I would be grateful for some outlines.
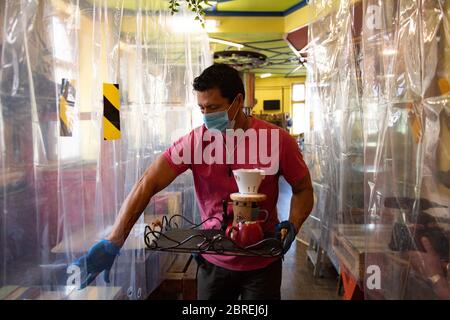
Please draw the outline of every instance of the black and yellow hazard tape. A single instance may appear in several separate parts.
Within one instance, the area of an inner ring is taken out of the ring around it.
[[[104,140],[115,140],[120,139],[121,135],[120,128],[120,102],[119,85],[117,84],[103,83],[103,97],[104,105],[103,122],[103,126]]]

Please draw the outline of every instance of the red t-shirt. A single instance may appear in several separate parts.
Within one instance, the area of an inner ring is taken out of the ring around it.
[[[213,216],[222,219],[222,199],[229,199],[230,194],[239,191],[233,174],[230,175],[230,170],[245,168],[257,168],[266,170],[266,175],[261,184],[258,192],[267,195],[267,199],[259,204],[260,209],[266,209],[269,213],[269,217],[263,228],[265,232],[273,232],[275,225],[279,223],[276,205],[278,198],[278,180],[280,175],[284,176],[288,183],[292,186],[302,179],[308,170],[296,141],[287,131],[259,119],[252,118],[250,129],[245,131],[245,136],[234,137],[234,146],[229,144],[225,134],[206,129],[204,125],[196,128],[186,135],[177,140],[171,147],[163,153],[169,164],[179,175],[188,169],[192,170],[197,199],[202,221]],[[208,261],[223,268],[240,271],[253,270],[263,268],[273,262],[275,258],[230,256],[205,254],[202,256]],[[220,223],[214,219],[202,225],[205,229],[212,228],[220,229]]]

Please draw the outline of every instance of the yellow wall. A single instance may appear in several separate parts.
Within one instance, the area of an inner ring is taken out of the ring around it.
[[[283,33],[285,29],[284,21],[284,17],[256,17],[224,16],[210,16],[205,18],[208,20],[214,20],[219,21],[219,26],[213,30],[207,30],[211,33],[279,33]]]
[[[304,83],[306,78],[302,77],[285,78],[283,77],[270,77],[265,79],[257,78],[255,82],[255,98],[257,99],[257,103],[253,109],[253,112],[257,114],[264,113],[274,113],[287,112],[292,114],[291,95],[291,88],[292,84],[297,83]],[[263,100],[281,100],[281,110],[277,111],[263,111]]]
[[[331,13],[331,12],[339,10],[339,8],[343,3],[337,0],[328,0],[330,1],[319,2],[318,5],[309,4],[295,11],[288,15],[284,18],[285,32],[290,32],[306,25],[314,21]],[[361,0],[351,0],[351,3],[361,2]]]
[[[302,27],[319,18],[339,9],[340,1],[335,0],[322,3],[321,6],[314,6],[310,4],[295,11],[284,17],[249,17],[229,16],[225,17],[217,16],[208,16],[205,18],[220,21],[220,26],[209,32],[210,33],[241,33],[243,29],[246,32],[256,32],[260,33],[264,32],[277,33],[287,33]],[[362,0],[351,0],[352,3],[360,2]]]
[[[306,25],[310,23],[313,17],[313,12],[311,9],[311,5],[308,5],[295,11],[285,17],[284,18],[284,28],[286,33],[290,32]]]

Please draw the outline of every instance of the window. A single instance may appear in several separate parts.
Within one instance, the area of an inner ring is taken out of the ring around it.
[[[303,84],[293,84],[292,89],[292,100],[295,101],[305,101],[305,85]]]
[[[52,17],[52,23],[53,53],[54,73],[55,81],[58,85],[58,93],[60,92],[63,79],[69,80],[72,86],[76,86],[76,82],[73,80],[77,66],[74,52],[77,48],[75,42],[74,33],[70,31],[71,26],[64,24],[62,20],[57,17]],[[78,121],[73,123],[72,132],[72,136],[60,136],[60,130],[56,120],[41,125],[47,127],[48,134],[47,137],[48,141],[47,146],[55,146],[50,148],[54,150],[54,154],[47,152],[47,161],[54,161],[58,158],[63,161],[69,161],[73,159],[78,159],[81,155],[80,143],[81,141],[81,135]],[[72,106],[67,112],[67,117],[72,118],[71,121],[74,121],[75,111]],[[73,92],[72,100],[76,100],[75,96],[76,92]]]
[[[305,103],[305,84],[292,84],[292,113],[293,123],[292,134],[299,134],[303,133],[307,130],[309,121],[309,117],[307,117]]]
[[[66,27],[58,17],[53,17],[52,21],[53,43],[53,58],[55,69],[55,76],[58,81],[64,78],[67,79],[73,78],[71,76],[71,70],[73,62],[73,53],[72,55],[73,46],[66,31]]]
[[[64,62],[68,62],[68,63],[72,62],[72,54],[71,50],[72,46],[70,44],[69,38],[66,32],[65,26],[58,17],[53,17],[53,22],[52,27],[54,42],[54,55],[55,59]]]

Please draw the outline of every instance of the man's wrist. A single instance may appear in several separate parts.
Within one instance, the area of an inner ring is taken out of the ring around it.
[[[430,284],[435,285],[442,279],[444,279],[444,278],[441,274],[435,274],[429,277],[428,276],[428,280],[432,283]]]
[[[298,234],[300,227],[299,225],[293,224],[294,229],[295,233],[295,236]]]
[[[124,241],[122,241],[122,238],[124,237],[118,237],[112,234],[111,234],[105,238],[105,239],[109,241],[115,245],[120,248],[123,246]]]
[[[279,224],[281,225],[279,226],[283,226],[283,228],[287,228],[288,230],[291,229],[292,226],[296,232],[298,230],[296,225],[293,221],[289,220],[285,220]]]
[[[295,235],[297,235],[300,229],[303,222],[299,223],[300,222],[294,222],[290,220],[289,221],[293,226],[295,231]]]
[[[450,298],[449,293],[449,284],[447,280],[443,275],[439,274],[436,274],[428,278],[429,282],[430,282],[434,292],[441,298],[445,299],[449,299]]]

